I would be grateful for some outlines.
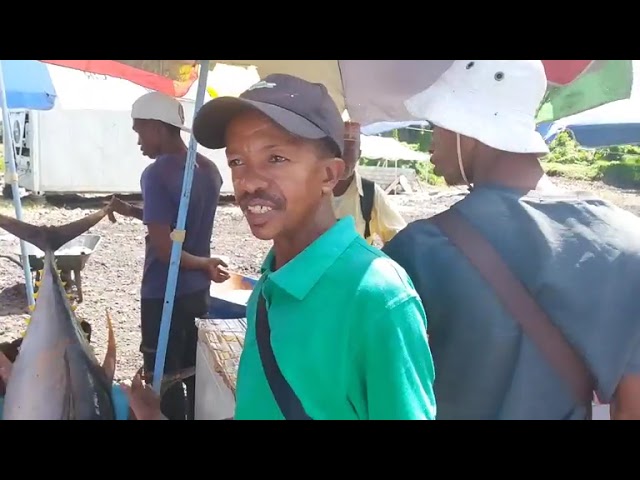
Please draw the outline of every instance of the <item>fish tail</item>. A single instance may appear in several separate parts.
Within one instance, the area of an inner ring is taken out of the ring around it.
[[[0,215],[0,227],[15,236],[37,247],[43,251],[45,251],[47,247],[47,238],[46,231],[47,227],[38,227],[5,215]]]
[[[60,226],[36,226],[4,215],[0,215],[0,227],[15,236],[35,246],[44,252],[48,250],[55,251],[70,241],[81,235],[98,223],[106,216],[111,213],[113,209],[110,204],[101,209],[79,220]]]

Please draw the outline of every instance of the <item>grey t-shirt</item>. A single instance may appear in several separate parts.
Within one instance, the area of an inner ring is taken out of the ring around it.
[[[605,201],[581,194],[547,195],[520,192],[495,186],[483,186],[476,189],[453,207],[466,217],[490,242],[574,347],[582,354],[597,380],[597,393],[601,401],[609,402],[622,376],[629,373],[640,374],[640,218]],[[584,408],[575,402],[571,390],[503,308],[491,288],[455,247],[443,236],[437,227],[421,220],[411,224],[384,247],[384,251],[407,271],[423,301],[427,315],[430,342],[436,370],[435,392],[439,419],[579,419],[585,416]]]

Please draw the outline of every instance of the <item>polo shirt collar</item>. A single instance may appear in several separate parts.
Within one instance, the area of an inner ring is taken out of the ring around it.
[[[273,247],[269,252],[262,266],[262,274],[267,273],[270,280],[298,300],[303,300],[320,279],[358,236],[353,217],[347,216],[337,221],[336,224],[319,237],[304,250],[279,270],[272,272],[271,268],[275,259],[275,253]]]

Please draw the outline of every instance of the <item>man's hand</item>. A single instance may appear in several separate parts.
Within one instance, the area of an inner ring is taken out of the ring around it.
[[[219,258],[210,258],[205,261],[205,266],[208,273],[211,281],[217,283],[222,283],[229,279],[230,275],[227,269],[228,265],[224,261]]]
[[[121,383],[121,388],[126,394],[129,400],[129,405],[137,420],[166,420],[166,417],[162,414],[160,406],[160,398],[150,385],[143,381],[141,367],[132,380],[130,386],[125,383]]]
[[[109,206],[112,211],[121,215],[128,217],[132,216],[133,206],[130,204],[121,200],[114,196],[113,196],[110,202]]]
[[[109,211],[109,217],[112,222],[115,222],[115,217],[113,214],[114,212],[124,216],[137,219],[143,221],[143,209],[123,201],[113,195],[107,207]]]

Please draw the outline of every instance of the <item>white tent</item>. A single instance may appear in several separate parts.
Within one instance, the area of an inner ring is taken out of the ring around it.
[[[387,160],[392,161],[406,160],[419,161],[428,161],[429,157],[426,153],[415,151],[404,144],[392,138],[384,137],[361,135],[361,143],[362,157],[373,159]]]
[[[18,157],[17,161],[20,174],[20,186],[34,192],[49,193],[139,193],[140,174],[150,161],[139,152],[137,136],[131,127],[130,110],[135,100],[150,90],[129,81],[113,77],[88,73],[79,70],[46,64],[58,96],[55,107],[47,112],[30,112],[30,122],[29,157]],[[220,95],[237,95],[254,83],[258,77],[254,68],[219,65],[211,73],[207,83]],[[198,145],[198,151],[208,157],[218,165],[224,180],[223,193],[232,193],[232,186],[230,173],[223,150],[210,150]],[[180,100],[184,107],[187,126],[192,123],[197,88],[197,84]],[[190,135],[183,132],[184,141],[188,143]],[[205,100],[212,98],[206,93]]]

